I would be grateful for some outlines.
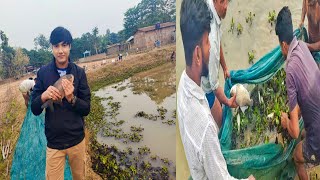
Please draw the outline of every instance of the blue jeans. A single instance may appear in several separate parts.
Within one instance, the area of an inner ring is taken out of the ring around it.
[[[215,100],[215,95],[213,91],[209,92],[211,93],[206,93],[206,98],[208,102],[210,109],[212,108]]]

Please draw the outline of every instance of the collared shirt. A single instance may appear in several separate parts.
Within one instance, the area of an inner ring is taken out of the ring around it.
[[[216,11],[212,0],[207,0],[208,5],[213,14],[213,17],[210,24],[211,30],[209,34],[209,39],[211,48],[210,49],[209,63],[208,66],[209,71],[208,76],[204,77],[205,76],[201,77],[201,85],[203,89],[206,93],[210,93],[212,91],[216,90],[219,86],[219,77],[220,57],[220,45],[222,34],[221,25],[221,21]]]
[[[290,113],[298,103],[303,119],[306,132],[306,141],[311,147],[314,152],[320,159],[320,132],[319,134],[320,126],[320,71],[307,46],[304,42],[298,41],[295,37],[290,44],[287,58],[286,71],[286,81],[287,91],[289,102]]]
[[[177,96],[177,107],[180,133],[190,171],[192,178],[197,180],[210,179],[235,179],[228,173],[226,162],[222,154],[218,137],[219,129],[211,114],[208,103],[205,97],[203,90],[183,71],[180,81]]]

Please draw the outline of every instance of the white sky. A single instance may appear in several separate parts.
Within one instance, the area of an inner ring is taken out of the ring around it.
[[[22,47],[29,50],[34,48],[34,38],[43,33],[48,39],[51,32],[56,26],[62,26],[66,28],[70,31],[74,38],[79,37],[84,33],[91,32],[94,27],[97,26],[99,30],[99,35],[104,34],[109,27],[111,32],[117,32],[123,29],[123,21],[126,10],[137,5],[142,0],[0,0],[0,30],[4,31],[9,39],[9,45],[15,47]]]

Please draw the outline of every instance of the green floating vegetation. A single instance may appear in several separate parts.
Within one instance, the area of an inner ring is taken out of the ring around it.
[[[276,75],[267,82],[262,84],[256,85],[251,94],[251,99],[253,99],[253,106],[248,108],[244,113],[239,110],[233,118],[232,145],[232,149],[236,149],[254,146],[255,145],[272,142],[278,143],[280,138],[285,146],[291,139],[287,131],[283,130],[281,126],[281,112],[285,112],[288,113],[289,109],[287,103],[287,93],[285,85],[285,71],[282,69],[276,73]]]
[[[121,121],[114,120],[116,121],[106,123],[117,127],[125,123],[125,121],[123,120],[119,120]]]
[[[238,23],[237,27],[236,31],[237,29],[237,34],[238,36],[242,34],[243,30],[243,25],[242,27],[241,23]]]
[[[158,156],[156,155],[152,155],[151,154],[150,159],[154,161],[157,160]]]
[[[158,116],[157,115],[149,114],[148,114],[143,111],[140,111],[136,113],[135,117],[142,117],[149,120],[157,121]]]
[[[227,31],[230,32],[233,34],[235,28],[235,24],[233,16],[230,23],[230,29]]]
[[[176,110],[174,110],[172,116],[172,118],[176,119]]]
[[[90,113],[85,119],[86,127],[93,133],[91,133],[94,138],[98,132],[106,125],[106,123],[104,119],[105,110],[102,104],[101,105],[102,98],[95,96],[93,92],[93,96],[91,98],[91,106]]]
[[[250,27],[251,27],[253,23],[253,19],[255,16],[255,14],[251,12],[249,12],[247,17],[244,19],[246,19],[246,23],[248,23]]]
[[[169,179],[169,175],[176,176],[174,175],[175,169],[167,163],[163,165],[158,166],[153,163],[149,161],[148,155],[150,154],[150,148],[145,146],[138,148],[138,151],[135,151],[130,147],[124,150],[120,150],[114,145],[110,146],[104,145],[99,144],[94,138],[90,146],[92,153],[92,167],[94,171],[102,177],[102,179],[165,179]],[[154,162],[158,158],[154,159],[150,157],[150,160]],[[170,162],[167,158],[163,158],[166,162]]]
[[[270,25],[273,26],[273,25],[276,21],[276,13],[274,9],[273,11],[269,12],[268,15],[268,23],[272,24]]]
[[[158,107],[157,110],[161,119],[161,120],[165,119],[165,114],[167,113],[167,109],[165,109],[165,108],[161,106],[162,107]]]
[[[139,142],[143,139],[143,135],[140,134],[136,132],[132,132],[134,133],[129,133],[128,135],[128,139],[132,142]]]
[[[116,89],[118,91],[122,91],[126,89],[126,86],[121,86]]]
[[[107,123],[105,123],[102,129],[103,130],[103,134],[101,134],[105,137],[113,137],[118,140],[122,140],[123,143],[126,144],[129,142],[135,142],[133,143],[139,142],[144,139],[142,134],[139,134],[145,129],[141,127],[131,126],[131,133],[125,133],[121,127],[125,122],[125,120],[118,120],[117,118],[118,112],[121,107],[121,103],[119,102],[112,102],[113,98],[109,98],[112,96],[110,96],[106,99],[109,99],[108,103],[108,109],[110,109],[110,110],[106,112],[106,116],[112,118],[107,119]]]
[[[139,148],[138,147],[139,154],[142,155],[147,155],[151,153],[150,150],[151,149],[146,146],[144,146]]]
[[[166,114],[168,111],[168,110],[161,106],[162,107],[157,107],[157,111],[158,113],[157,115],[151,114],[145,113],[147,112],[141,111],[137,112],[134,117],[140,117],[150,120],[157,121],[158,117],[159,118],[162,120],[164,120],[166,118]]]
[[[175,120],[168,120],[161,123],[163,123],[164,124],[173,125],[177,124],[175,122]]]
[[[161,160],[164,164],[168,165],[172,164],[171,163],[168,158],[161,158]]]
[[[141,132],[145,129],[141,127],[141,124],[139,127],[135,126],[131,126],[130,128],[132,132]]]
[[[114,99],[113,96],[110,96],[105,99],[106,100],[113,100]]]
[[[115,117],[120,113],[118,112],[121,106],[121,103],[119,102],[114,102],[111,100],[110,100],[107,105],[109,106],[109,111],[106,112],[106,116],[109,116],[113,119],[117,118]]]
[[[255,58],[255,53],[253,49],[251,52],[248,52],[248,60],[249,64],[253,64],[255,62],[253,61]]]

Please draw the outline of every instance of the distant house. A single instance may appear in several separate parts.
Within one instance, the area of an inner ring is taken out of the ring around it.
[[[176,26],[175,22],[168,22],[164,23],[158,23],[152,26],[145,27],[138,29],[134,35],[128,38],[125,42],[121,43],[118,43],[107,46],[107,49],[106,54],[109,55],[113,54],[117,54],[121,52],[127,52],[133,49],[134,50],[138,49],[140,50],[147,49],[164,45],[172,43],[176,42],[175,41],[175,36]]]
[[[123,43],[118,43],[107,46],[107,50],[106,54],[108,55],[113,54],[118,54],[120,52],[129,51],[130,47],[131,44],[127,42]]]
[[[175,34],[176,26],[175,22],[168,22],[164,23],[159,23],[152,26],[150,26],[138,29],[134,35],[134,41],[133,46],[136,50],[136,48],[141,49],[152,48],[152,47],[164,45],[175,42]]]
[[[117,54],[120,50],[120,43],[115,43],[117,44],[114,44],[107,46],[107,54]]]

